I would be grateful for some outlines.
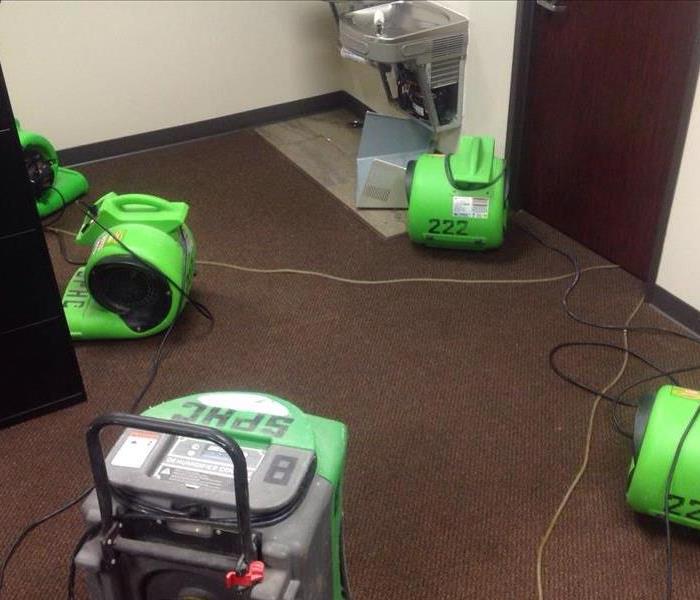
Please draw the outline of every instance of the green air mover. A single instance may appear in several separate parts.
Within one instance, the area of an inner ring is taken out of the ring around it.
[[[449,155],[437,154],[425,154],[407,165],[406,181],[408,204],[408,233],[412,241],[434,247],[476,250],[497,248],[502,244],[507,218],[507,209],[504,197],[504,161],[494,156],[495,143],[493,138],[462,136],[457,152]]]
[[[37,208],[40,218],[46,217],[62,208],[64,204],[72,202],[88,191],[88,183],[85,177],[79,172],[59,166],[57,154],[51,143],[41,135],[21,129],[20,122],[15,120],[19,139],[23,151],[25,164],[32,188]]]
[[[93,245],[91,254],[85,266],[78,269],[70,281],[64,294],[63,304],[71,336],[75,339],[120,338],[138,338],[158,333],[170,325],[183,309],[194,272],[195,246],[193,237],[185,222],[189,206],[183,202],[170,202],[154,196],[139,194],[120,195],[109,193],[93,204],[91,216],[86,216],[76,239],[77,244]]]
[[[342,482],[346,450],[346,427],[338,422],[305,414],[293,404],[270,395],[245,392],[217,392],[187,396],[152,407],[142,415],[114,414],[99,418],[90,427],[87,437],[95,488],[82,507],[88,529],[75,558],[76,567],[86,575],[90,600],[231,600],[237,598],[255,600],[340,600],[348,598],[342,542]],[[99,441],[100,431],[108,426],[127,427],[105,459]]]
[[[635,419],[634,436],[634,455],[629,475],[627,501],[636,511],[664,518],[665,506],[664,500],[668,475],[676,450],[683,435],[700,403],[700,392],[669,385],[660,388],[655,397],[651,396],[641,402]],[[698,468],[700,461],[700,421],[697,426],[691,427],[681,449],[674,473],[668,499],[669,519],[683,525],[700,529],[700,478]]]

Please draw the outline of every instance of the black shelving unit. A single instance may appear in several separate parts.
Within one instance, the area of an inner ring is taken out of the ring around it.
[[[85,400],[85,394],[77,360],[63,312],[61,298],[25,168],[23,155],[15,127],[13,114],[2,70],[0,65],[0,365],[2,392],[0,403],[0,428],[8,425]]]

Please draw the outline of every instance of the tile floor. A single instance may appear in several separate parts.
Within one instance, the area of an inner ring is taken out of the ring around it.
[[[390,237],[406,232],[405,220],[406,210],[364,209],[355,209],[356,158],[361,136],[361,129],[350,127],[349,123],[357,118],[353,113],[345,109],[338,109],[262,126],[256,129],[260,134],[355,212],[383,236]]]

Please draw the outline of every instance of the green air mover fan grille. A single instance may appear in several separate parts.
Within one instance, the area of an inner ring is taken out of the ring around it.
[[[33,147],[29,147],[24,150],[24,159],[27,172],[32,188],[35,200],[39,199],[45,191],[53,186],[55,176],[51,161],[44,156],[40,151]]]
[[[95,300],[105,308],[120,315],[131,328],[137,331],[153,328],[166,317],[171,308],[171,294],[169,284],[162,275],[130,256],[115,256],[101,260],[89,273],[89,288]]]
[[[19,121],[15,120],[19,141],[23,151],[25,166],[30,182],[39,217],[43,219],[53,213],[60,210],[80,196],[86,193],[88,189],[88,182],[82,174],[76,171],[60,166],[57,152],[48,139],[34,132],[28,131],[21,127]]]

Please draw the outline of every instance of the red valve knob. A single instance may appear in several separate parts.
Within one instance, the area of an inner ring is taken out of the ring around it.
[[[248,566],[247,570],[241,576],[234,571],[231,571],[226,574],[226,587],[230,589],[236,587],[249,588],[259,583],[263,580],[265,567],[263,561],[252,561]]]

